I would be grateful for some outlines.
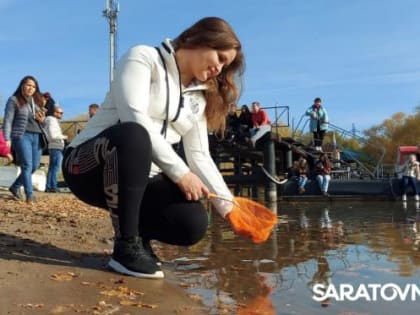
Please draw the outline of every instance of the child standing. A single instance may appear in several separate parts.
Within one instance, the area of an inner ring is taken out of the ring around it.
[[[13,161],[13,157],[11,153],[11,150],[9,146],[5,140],[2,130],[0,130],[0,156],[5,157],[8,159],[8,163],[10,163]]]

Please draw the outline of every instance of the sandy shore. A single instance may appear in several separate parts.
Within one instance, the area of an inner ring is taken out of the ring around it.
[[[70,194],[53,194],[37,193],[38,202],[32,206],[11,199],[10,194],[4,190],[0,190],[0,296],[1,314],[139,314],[206,314],[205,310],[194,297],[189,295],[177,284],[177,280],[171,271],[164,268],[166,278],[162,280],[146,280],[122,276],[108,270],[106,266],[112,246],[112,230],[107,212],[87,205],[79,201]]]

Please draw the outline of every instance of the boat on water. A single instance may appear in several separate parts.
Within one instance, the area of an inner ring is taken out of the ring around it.
[[[371,198],[389,200],[400,200],[403,193],[402,178],[402,168],[407,159],[410,154],[415,154],[419,160],[420,152],[420,146],[400,146],[398,148],[396,161],[392,168],[393,172],[381,177],[367,176],[361,176],[360,172],[351,170],[351,168],[344,168],[333,169],[331,175],[331,179],[328,191],[329,195],[328,198],[357,198],[368,200]],[[281,186],[281,195],[289,199],[297,199],[292,197],[300,196],[309,199],[309,197],[322,195],[318,184],[313,177],[307,181],[304,194],[299,194],[296,180],[289,180]],[[414,196],[413,188],[409,186],[408,195],[409,199]]]

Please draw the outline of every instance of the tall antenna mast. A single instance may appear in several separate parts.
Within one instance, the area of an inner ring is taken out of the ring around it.
[[[114,71],[116,56],[116,39],[117,23],[117,19],[119,11],[119,3],[113,0],[106,0],[106,8],[102,11],[104,17],[108,19],[109,25],[109,29],[110,59],[109,79],[110,85],[113,80]]]

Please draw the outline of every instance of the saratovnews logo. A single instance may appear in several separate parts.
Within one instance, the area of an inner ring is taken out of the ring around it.
[[[420,300],[420,287],[416,284],[406,284],[403,286],[394,283],[378,284],[361,284],[357,285],[349,284],[341,284],[337,285],[331,284],[326,285],[321,283],[313,285],[313,295],[312,297],[315,301],[320,302],[327,300],[346,301],[358,301],[362,300],[367,301],[413,301]]]

